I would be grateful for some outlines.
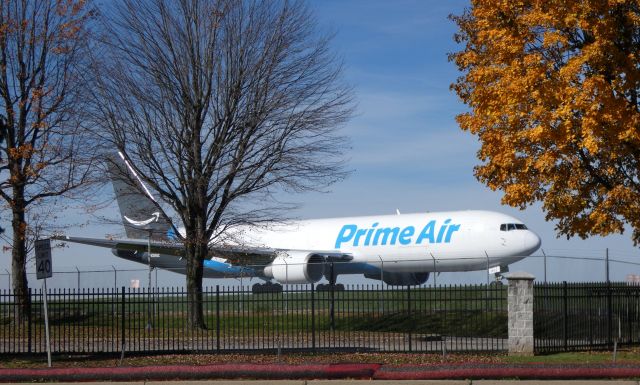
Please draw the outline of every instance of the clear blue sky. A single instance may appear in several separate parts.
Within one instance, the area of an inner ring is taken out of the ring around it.
[[[493,192],[475,180],[472,167],[478,163],[475,154],[479,146],[475,137],[458,129],[454,117],[466,108],[448,88],[458,75],[455,65],[448,62],[446,54],[458,49],[453,41],[455,26],[447,17],[451,13],[460,14],[467,3],[463,1],[421,1],[323,0],[308,2],[322,29],[335,32],[334,48],[345,59],[345,79],[354,86],[358,105],[356,117],[345,127],[345,134],[351,137],[353,148],[350,165],[354,171],[348,180],[333,187],[329,194],[305,194],[289,198],[302,204],[295,216],[307,218],[394,213],[398,208],[402,213],[466,209],[482,209],[499,211],[518,217],[543,238],[542,247],[548,255],[603,258],[607,247],[612,258],[640,262],[640,254],[627,236],[595,237],[587,240],[556,238],[553,223],[546,222],[539,205],[523,211],[500,205],[500,192]],[[92,267],[141,267],[114,257],[106,250],[75,246],[54,252],[55,267],[70,270],[76,265],[81,269]],[[604,280],[604,266],[602,262],[548,259],[548,279],[553,281]],[[443,273],[438,279],[438,283],[483,282],[487,275],[483,272],[469,273]],[[542,258],[531,257],[510,267],[512,271],[525,270],[543,279]],[[120,230],[96,226],[69,231],[69,235],[101,237]],[[640,274],[640,266],[612,263],[612,279],[621,280],[629,273]],[[161,284],[181,285],[184,281],[182,276],[160,273]],[[146,283],[146,274],[139,273],[121,274],[117,279],[136,276]],[[9,265],[9,253],[3,253],[0,271]],[[85,274],[80,279],[101,282],[93,275]],[[102,285],[113,283],[114,276],[109,274]],[[6,277],[0,276],[0,289],[5,287]],[[75,275],[68,275],[69,284],[75,283]],[[207,285],[217,283],[212,280],[205,280]]]

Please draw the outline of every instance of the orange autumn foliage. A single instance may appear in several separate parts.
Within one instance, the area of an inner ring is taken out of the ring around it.
[[[639,1],[609,0],[548,0],[540,1],[472,0],[472,5],[464,14],[451,17],[460,29],[455,39],[465,47],[449,57],[463,73],[451,87],[470,109],[456,118],[460,127],[478,137],[481,144],[478,156],[482,163],[475,168],[476,178],[491,188],[503,191],[503,203],[522,208],[537,201],[541,201],[548,220],[556,220],[558,233],[570,237],[622,233],[628,224],[633,230],[633,241],[640,243],[640,114],[638,96],[640,88],[640,5]]]

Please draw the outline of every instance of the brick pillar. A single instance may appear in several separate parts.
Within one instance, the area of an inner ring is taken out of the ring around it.
[[[508,349],[509,355],[515,355],[528,356],[534,354],[533,315],[533,284],[534,276],[525,272],[514,272],[505,275],[508,281],[508,340],[509,344]]]

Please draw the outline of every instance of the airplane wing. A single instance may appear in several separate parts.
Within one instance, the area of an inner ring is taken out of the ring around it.
[[[354,258],[349,254],[334,250],[297,250],[251,247],[247,247],[224,245],[214,245],[209,247],[210,253],[210,257],[217,257],[226,259],[229,264],[241,266],[265,266],[272,262],[277,257],[293,251],[301,251],[324,257],[327,262],[348,262]],[[51,239],[113,249],[147,252],[170,255],[180,257],[184,257],[184,245],[179,242],[171,243],[145,240],[115,239],[107,239],[61,236],[55,236]]]
[[[235,265],[252,266],[265,266],[271,263],[277,256],[285,256],[290,252],[303,252],[323,257],[328,262],[347,262],[353,259],[352,255],[348,253],[344,253],[333,250],[328,251],[322,250],[301,250],[248,247],[232,246],[219,245],[221,246],[210,246],[210,255],[226,259],[228,263]]]

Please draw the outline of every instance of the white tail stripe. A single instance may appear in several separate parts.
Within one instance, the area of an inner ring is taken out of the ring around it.
[[[153,214],[152,212],[152,217],[146,220],[141,221],[137,221],[129,218],[127,216],[123,216],[125,220],[126,220],[130,223],[136,226],[144,226],[149,224],[155,221],[156,222],[158,221],[160,214],[159,212],[154,212]]]
[[[148,189],[141,179],[139,177],[135,171],[130,165],[126,158],[124,156],[122,152],[118,152],[119,155],[125,163],[130,172],[133,174],[145,191],[147,196],[156,203],[155,199]],[[127,218],[133,225],[134,223],[130,221],[131,220]]]

